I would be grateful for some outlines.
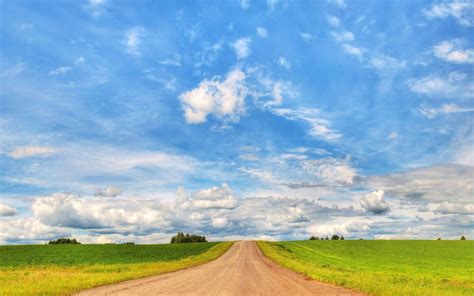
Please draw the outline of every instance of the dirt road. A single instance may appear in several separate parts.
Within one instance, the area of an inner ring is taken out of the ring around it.
[[[77,295],[363,295],[350,290],[305,279],[304,277],[293,272],[282,268],[263,256],[255,242],[245,241],[240,241],[235,243],[226,253],[216,260],[200,266],[171,273],[139,279],[101,287],[85,291]]]

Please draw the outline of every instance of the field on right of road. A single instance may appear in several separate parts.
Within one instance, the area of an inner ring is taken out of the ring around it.
[[[474,295],[474,241],[437,241],[395,240],[360,240],[326,241],[315,241],[269,242],[260,241],[258,244],[265,256],[288,268],[320,281],[330,283],[375,295]]]

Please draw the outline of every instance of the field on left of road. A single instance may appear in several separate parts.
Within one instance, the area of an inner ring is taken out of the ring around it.
[[[160,274],[199,265],[215,259],[227,251],[232,244],[231,242],[217,243],[160,244],[152,245],[38,245],[0,246],[0,290],[3,295],[66,295],[97,286],[143,277]]]

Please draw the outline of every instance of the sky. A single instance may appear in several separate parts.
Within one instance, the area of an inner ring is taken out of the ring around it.
[[[243,239],[294,240],[337,234],[353,239],[457,239],[462,235],[474,238],[474,116],[474,1],[343,1],[230,0],[222,1],[134,1],[112,0],[68,1],[0,1],[0,244],[42,243],[60,237],[74,237],[88,243],[125,242],[164,243],[177,231],[201,234],[213,241]]]

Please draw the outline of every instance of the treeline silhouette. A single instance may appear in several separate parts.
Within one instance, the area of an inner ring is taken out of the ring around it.
[[[71,238],[59,238],[56,240],[52,240],[47,243],[50,244],[82,244],[75,239],[76,238],[69,239]]]
[[[188,233],[184,234],[183,232],[178,232],[176,235],[171,238],[170,243],[186,243],[203,242],[207,242],[206,238],[207,237],[198,235],[192,234],[191,235]]]
[[[329,240],[329,238],[327,235],[325,238],[323,237],[312,236],[308,239],[311,240]],[[336,235],[332,235],[331,240],[344,240],[344,237],[341,235],[342,236]]]

